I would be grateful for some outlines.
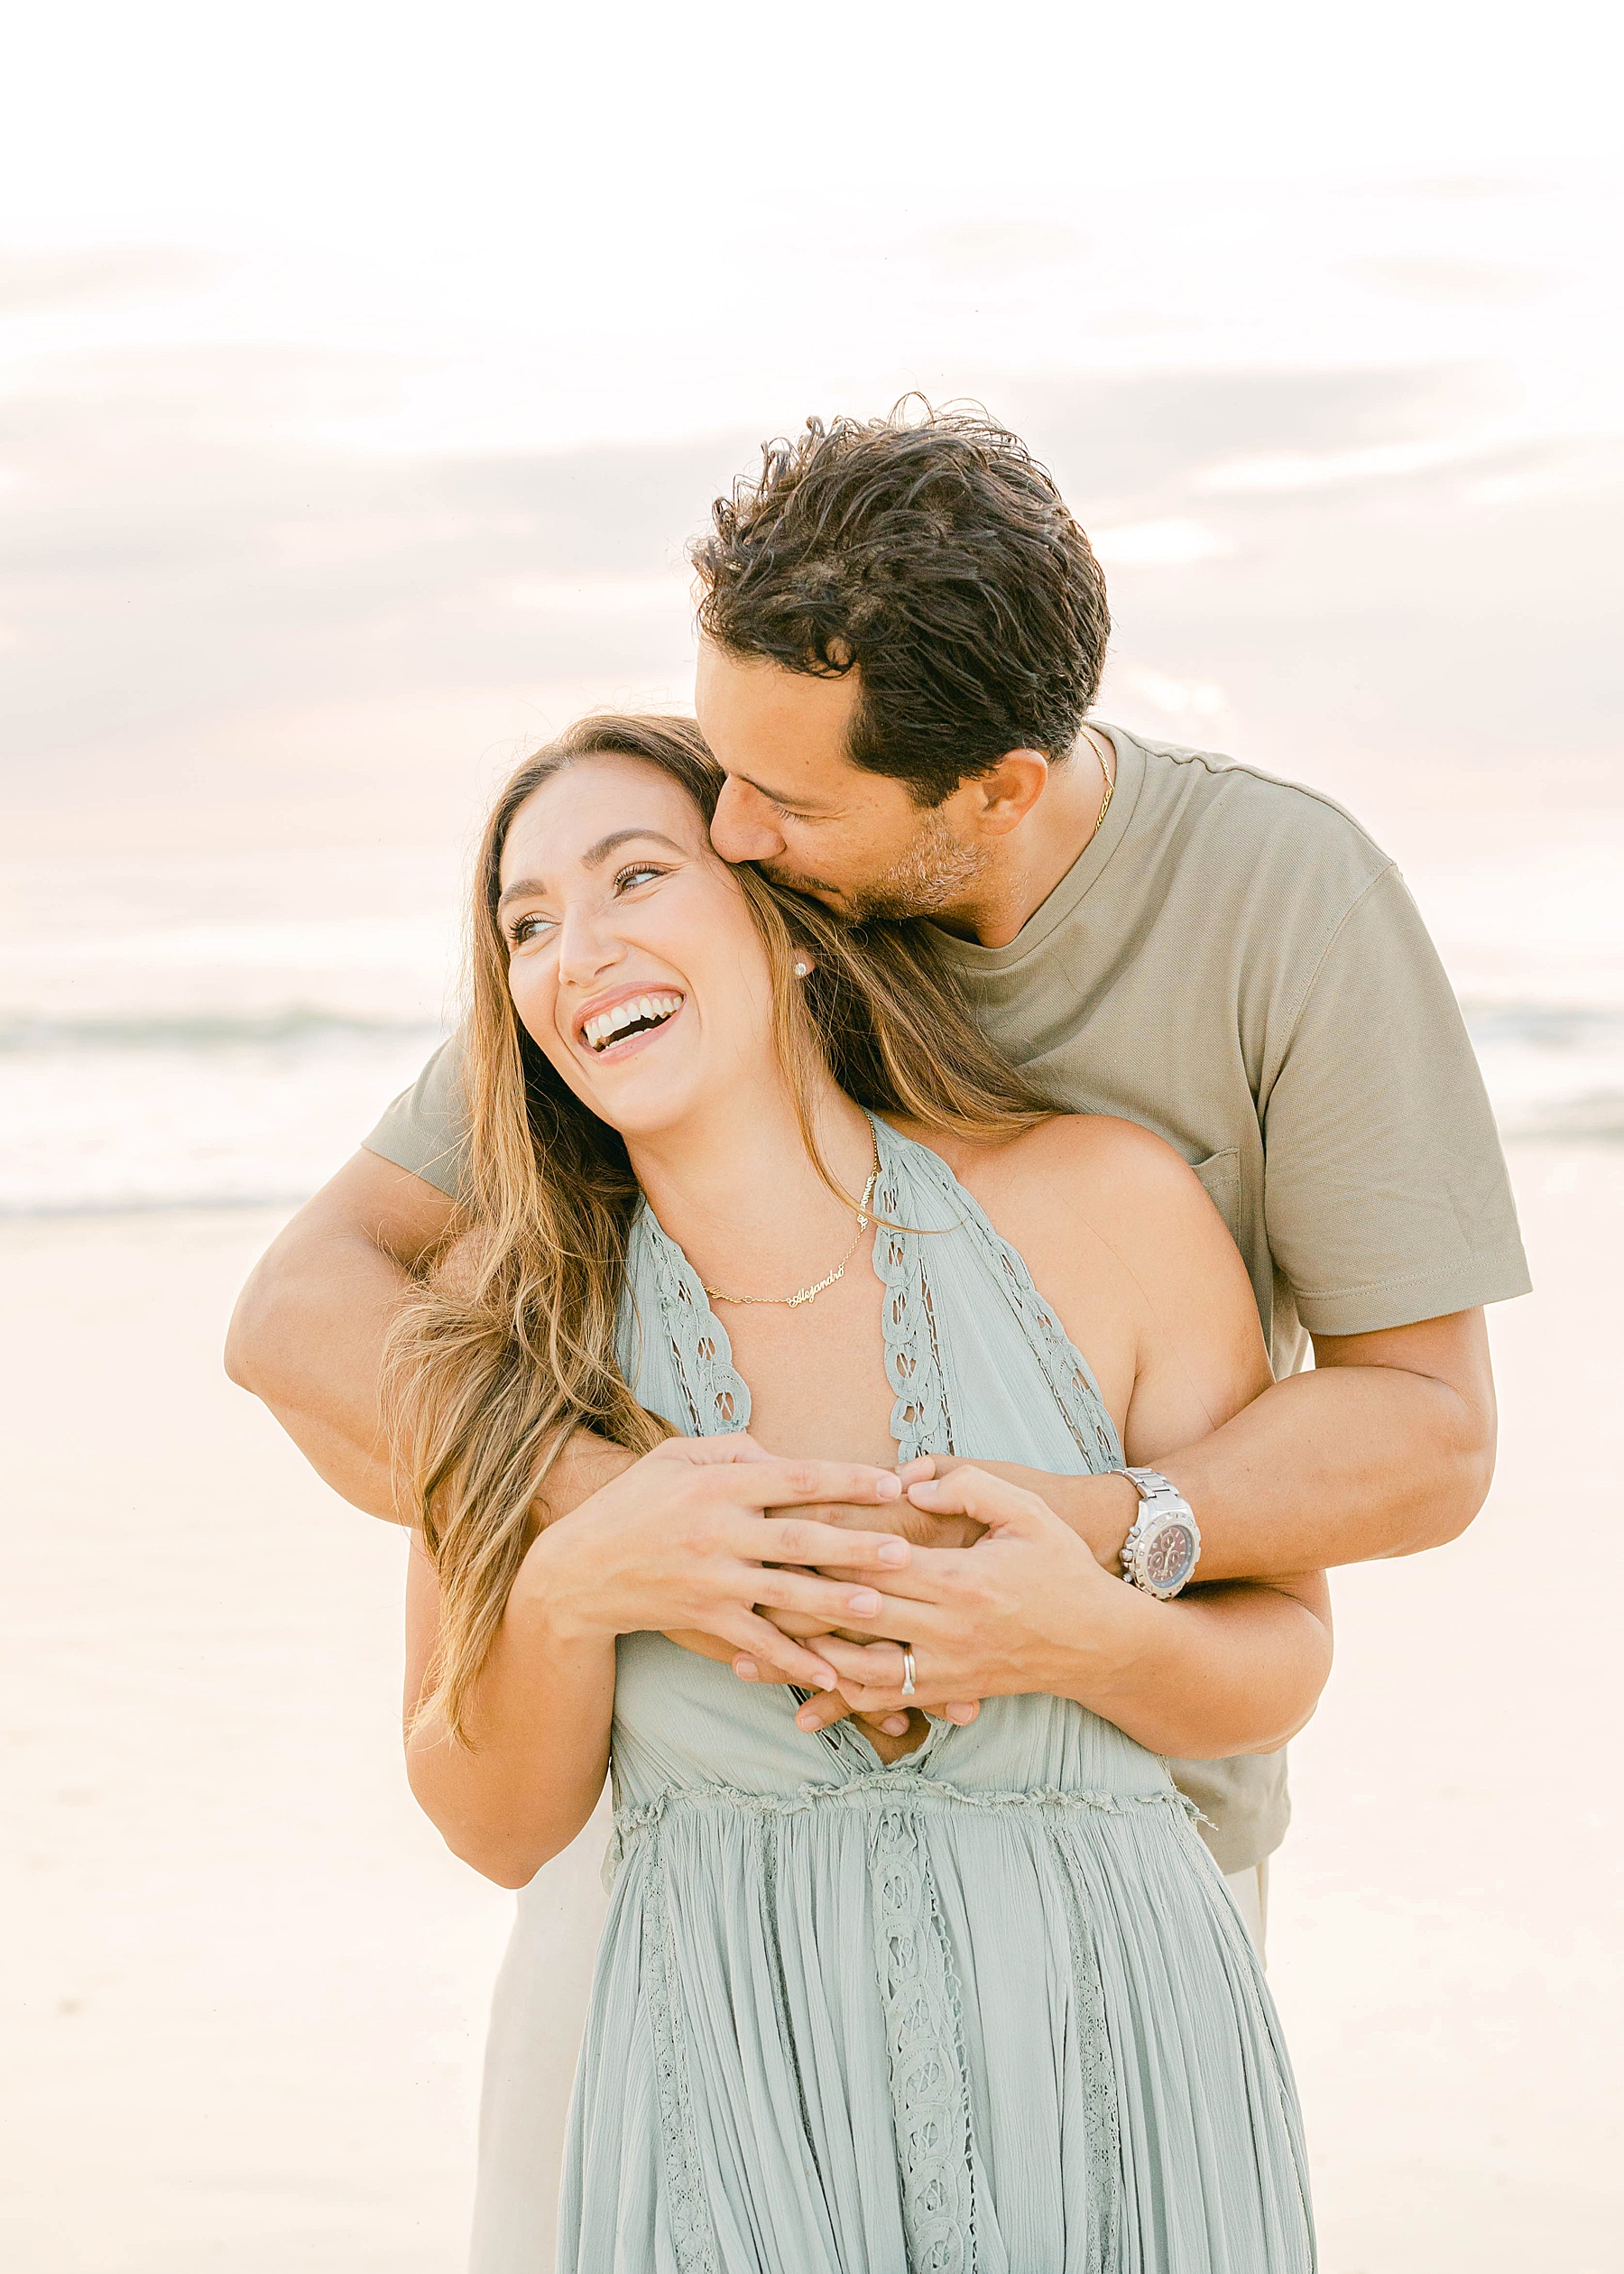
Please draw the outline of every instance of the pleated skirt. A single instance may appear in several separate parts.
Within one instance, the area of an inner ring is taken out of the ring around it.
[[[571,2110],[559,2210],[560,2274],[1309,2274],[1315,2260],[1306,2160],[1289,2064],[1259,1961],[1221,1879],[1175,1796],[965,1794],[918,1779],[901,1798],[894,1773],[802,1802],[717,1789],[677,1790],[619,1815],[620,1856]]]

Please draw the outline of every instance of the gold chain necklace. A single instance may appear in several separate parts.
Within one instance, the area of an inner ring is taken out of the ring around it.
[[[1104,793],[1090,840],[1097,837],[1104,823],[1113,796],[1115,784],[1115,767],[1107,770],[1103,754],[1093,738],[1093,731],[1085,727],[1084,731],[1090,735],[1091,747],[1094,749],[1105,784]]]
[[[852,1243],[835,1269],[823,1279],[784,1298],[761,1298],[732,1295],[702,1281],[705,1293],[713,1299],[734,1305],[793,1308],[814,1301],[817,1296],[844,1278],[846,1266],[854,1255],[870,1220],[867,1213],[881,1171],[877,1157],[875,1166],[866,1183],[857,1209],[857,1229]]]

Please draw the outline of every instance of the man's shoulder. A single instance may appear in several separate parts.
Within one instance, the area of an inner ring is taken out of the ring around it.
[[[1306,868],[1321,884],[1354,895],[1394,865],[1390,857],[1352,813],[1317,787],[1279,776],[1232,755],[1126,732],[1145,756],[1140,820],[1167,838],[1178,858],[1221,861],[1231,873],[1266,871],[1300,874]]]

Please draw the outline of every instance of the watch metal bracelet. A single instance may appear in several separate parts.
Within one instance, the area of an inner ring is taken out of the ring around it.
[[[1201,1545],[1199,1529],[1189,1503],[1169,1479],[1156,1470],[1141,1466],[1119,1470],[1133,1485],[1140,1500],[1139,1513],[1124,1541],[1121,1557],[1123,1580],[1165,1601],[1172,1599],[1190,1582],[1198,1562]]]

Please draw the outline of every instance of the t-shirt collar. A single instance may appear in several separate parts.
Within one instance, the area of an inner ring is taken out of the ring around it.
[[[1007,970],[1043,946],[1056,929],[1070,918],[1109,864],[1130,827],[1145,779],[1147,760],[1143,747],[1125,729],[1091,716],[1089,726],[1110,738],[1117,755],[1116,782],[1105,821],[1074,864],[1029,917],[1013,940],[994,948],[964,939],[935,926],[931,927],[947,959],[972,972],[989,973]]]

